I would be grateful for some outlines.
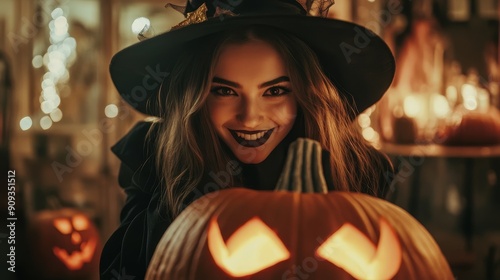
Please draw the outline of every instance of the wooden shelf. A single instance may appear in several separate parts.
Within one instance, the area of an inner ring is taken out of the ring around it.
[[[379,150],[389,155],[395,155],[419,157],[446,157],[469,158],[477,158],[500,157],[500,145],[488,146],[446,146],[434,144],[426,145],[404,145],[388,143],[382,143]]]

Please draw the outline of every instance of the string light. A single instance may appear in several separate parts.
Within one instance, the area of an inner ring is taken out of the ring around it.
[[[63,84],[69,82],[69,73],[68,69],[74,61],[76,56],[76,40],[69,35],[69,25],[68,20],[64,14],[63,8],[57,7],[51,13],[52,20],[47,24],[50,31],[49,40],[51,44],[47,49],[46,53],[42,55],[36,55],[32,61],[33,68],[38,68],[45,66],[47,71],[43,76],[41,84],[40,108],[42,112],[47,114],[40,119],[40,126],[45,130],[50,128],[53,122],[57,122],[61,120],[63,115],[61,110],[58,108],[61,102],[58,87]],[[21,128],[28,127],[27,120],[20,124]]]

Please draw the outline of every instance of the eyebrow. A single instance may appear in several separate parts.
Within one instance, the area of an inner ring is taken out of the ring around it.
[[[269,81],[263,83],[258,86],[259,90],[261,88],[267,87],[281,82],[287,81],[288,83],[290,80],[288,76],[282,76],[280,77],[279,77]],[[224,84],[237,88],[241,88],[241,85],[235,82],[223,79],[219,77],[214,77],[212,80],[213,83],[217,83]]]

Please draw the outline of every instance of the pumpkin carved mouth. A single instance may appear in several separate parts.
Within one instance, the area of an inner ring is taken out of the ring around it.
[[[81,268],[84,264],[90,262],[92,259],[95,251],[96,245],[96,241],[92,239],[87,242],[82,242],[80,246],[80,251],[74,251],[69,254],[67,250],[57,247],[52,248],[54,253],[62,263],[64,263],[67,268],[71,270],[77,270]]]
[[[273,128],[266,131],[258,131],[255,133],[244,133],[234,130],[229,129],[230,132],[233,137],[238,143],[239,144],[246,147],[258,147],[266,143],[270,136],[274,130],[274,128]]]

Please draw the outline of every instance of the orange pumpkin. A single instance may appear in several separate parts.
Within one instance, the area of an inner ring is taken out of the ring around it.
[[[362,194],[342,192],[333,192],[326,194],[255,191],[241,188],[235,188],[218,192],[194,202],[174,222],[165,233],[156,250],[148,270],[147,279],[241,279],[301,279],[397,279],[454,279],[449,266],[434,240],[422,225],[401,208],[382,200]],[[382,243],[384,233],[394,240]]]
[[[90,279],[98,274],[98,267],[100,247],[100,240],[98,232],[95,226],[86,214],[77,210],[68,208],[54,210],[46,210],[36,213],[30,222],[29,240],[30,242],[29,251],[32,256],[33,272],[37,279]]]
[[[493,145],[500,144],[500,112],[495,108],[490,108],[488,112],[482,112],[470,111],[465,109],[461,109],[456,112],[453,117],[455,121],[446,125],[442,131],[438,135],[443,141],[443,145],[458,146],[472,146]]]
[[[402,209],[388,202],[363,194],[343,192],[310,193],[283,191],[272,192],[258,191],[241,188],[234,188],[208,194],[188,206],[168,228],[157,247],[147,272],[146,279],[354,279],[454,279],[451,271],[437,244],[423,226]],[[301,152],[288,157],[286,166],[278,184],[278,189],[288,188],[287,185],[299,186],[302,190],[323,189],[322,186],[306,186],[312,184],[323,184],[324,180],[318,160],[321,152],[320,148],[303,145],[299,150],[314,151],[315,159],[308,157],[304,160]],[[315,166],[314,170],[307,170],[307,166]],[[303,178],[299,182],[290,178]]]

